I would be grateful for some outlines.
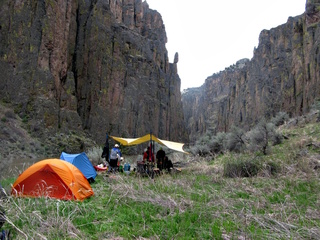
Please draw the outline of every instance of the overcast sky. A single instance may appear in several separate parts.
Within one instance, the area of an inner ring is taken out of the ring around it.
[[[306,0],[199,0],[195,1],[187,0],[146,0],[150,8],[156,10],[161,14],[166,30],[168,41],[166,45],[169,56],[169,60],[172,64],[175,52],[179,52],[178,73],[181,79],[181,90],[202,85],[207,77],[222,70],[234,64],[239,60],[245,58],[252,59],[254,47],[258,46],[259,33],[264,29],[271,29],[287,22],[289,16],[297,16],[304,13],[305,9]]]

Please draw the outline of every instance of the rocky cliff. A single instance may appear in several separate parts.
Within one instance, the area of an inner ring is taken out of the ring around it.
[[[188,89],[182,96],[186,124],[188,128],[190,140],[194,142],[195,138],[209,130],[214,132],[227,131],[234,125],[248,129],[262,117],[270,118],[280,111],[287,112],[292,117],[308,112],[315,99],[320,98],[320,0],[308,0],[306,4],[306,11],[302,16],[290,17],[286,23],[270,30],[263,30],[260,34],[258,47],[254,50],[254,54],[251,60],[246,59],[242,60],[220,72],[207,78],[203,86],[195,89]]]
[[[149,9],[147,2],[139,0],[41,0],[19,1],[5,0],[0,2],[0,92],[2,104],[13,109],[21,118],[29,132],[34,136],[41,139],[60,133],[64,134],[86,132],[99,144],[104,143],[105,133],[126,137],[137,137],[151,132],[161,138],[176,141],[187,141],[183,117],[180,89],[180,79],[177,72],[178,55],[173,63],[169,63],[167,51],[165,47],[167,40],[165,29],[161,15],[156,11]]]

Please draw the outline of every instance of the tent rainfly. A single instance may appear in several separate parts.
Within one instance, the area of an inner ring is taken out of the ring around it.
[[[59,159],[47,159],[38,162],[29,167],[21,174],[19,176],[13,185],[11,193],[13,195],[23,197],[47,197],[64,200],[82,200],[93,195],[94,193],[88,181],[78,168],[70,163]]]
[[[95,177],[96,179],[97,174],[91,162],[87,156],[84,152],[76,154],[69,154],[65,152],[62,152],[59,159],[64,160],[72,164],[78,168],[88,180],[89,182],[94,181]]]
[[[147,134],[139,138],[122,138],[113,136],[109,136],[112,138],[116,141],[122,144],[122,145],[129,146],[140,144],[151,140],[152,141],[158,142],[158,143],[167,147],[173,150],[178,151],[184,153],[188,153],[184,151],[183,148],[184,143],[181,143],[164,140],[158,138],[151,134]]]

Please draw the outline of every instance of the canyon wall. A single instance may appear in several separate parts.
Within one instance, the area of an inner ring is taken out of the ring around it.
[[[173,63],[169,63],[168,54],[165,46],[167,39],[165,28],[161,15],[156,11],[149,8],[147,2],[140,0],[32,0],[28,1],[14,0],[5,0],[0,2],[0,92],[2,103],[11,108],[22,118],[28,131],[34,136],[41,139],[60,133],[70,133],[85,132],[100,145],[104,142],[105,133],[125,137],[138,137],[151,132],[160,138],[175,141],[187,141],[183,115],[180,88],[180,80],[177,70],[178,54]]]
[[[281,111],[286,112],[292,117],[307,113],[315,100],[320,97],[320,0],[308,0],[306,4],[306,12],[300,16],[289,17],[287,23],[268,30],[264,30],[260,33],[258,46],[254,51],[253,59],[244,59],[220,72],[208,77],[202,87],[186,90],[182,95],[185,119],[190,140],[195,141],[198,136],[210,130],[215,133],[223,131],[227,132],[233,124],[248,130],[257,123],[261,117],[271,118]]]

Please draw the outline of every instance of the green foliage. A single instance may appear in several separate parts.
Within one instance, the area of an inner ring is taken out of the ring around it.
[[[23,124],[24,123],[27,123],[29,119],[29,116],[25,115],[24,115],[22,119]]]
[[[320,219],[317,215],[311,220],[307,214],[308,209],[316,211],[320,185],[317,180],[310,180],[254,178],[243,178],[237,179],[229,178],[213,183],[212,176],[202,172],[197,173],[195,165],[190,172],[188,168],[178,175],[165,174],[152,181],[148,178],[142,178],[118,174],[110,178],[105,174],[99,174],[95,182],[92,186],[95,193],[93,197],[82,202],[64,201],[42,198],[15,198],[10,195],[8,201],[4,202],[0,200],[1,205],[5,207],[8,217],[14,226],[7,222],[3,228],[12,230],[14,239],[27,238],[36,239],[40,236],[50,239],[69,239],[73,238],[84,239],[113,239],[117,238],[130,239],[146,238],[151,239],[223,239],[227,237],[231,239],[247,237],[251,239],[268,239],[273,231],[275,239],[283,239],[289,237],[310,238],[320,227]],[[291,229],[278,229],[278,224],[295,226]],[[296,228],[305,229],[297,234]],[[245,163],[245,154],[241,157]],[[10,181],[6,181],[5,185],[10,185]],[[313,229],[310,233],[306,229]],[[285,211],[280,214],[276,211]]]

